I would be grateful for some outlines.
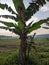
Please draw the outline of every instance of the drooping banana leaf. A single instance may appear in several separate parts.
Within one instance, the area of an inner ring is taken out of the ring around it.
[[[9,31],[11,31],[16,34],[20,35],[20,31],[16,29],[9,29]]]
[[[9,18],[15,20],[17,23],[18,18],[15,17],[11,15],[0,15],[0,17],[7,18],[8,19]]]
[[[0,21],[0,23],[1,23],[7,26],[7,27],[3,27],[1,28],[8,29],[9,31],[13,31],[13,32],[20,35],[21,34],[21,30],[19,26],[17,24],[10,22]],[[14,27],[16,29],[10,29],[9,27]]]
[[[30,22],[27,26],[27,28],[31,26],[33,22],[34,21]]]
[[[24,12],[24,16],[26,21],[32,17],[30,16],[33,16],[38,10],[39,12],[39,8],[45,4],[46,4],[46,1],[44,0],[35,0],[35,2],[30,3],[30,4],[26,10]]]
[[[48,18],[44,20],[41,20],[35,23],[28,27],[27,28],[27,33],[29,33],[35,30],[36,30],[42,26],[40,25],[49,21],[49,18]]]
[[[14,27],[14,24],[11,22],[0,21],[0,23],[2,23],[7,26],[10,27]]]
[[[1,4],[0,2],[0,8],[2,9],[6,8],[7,10],[13,14],[17,15],[15,11],[10,7],[6,4]]]
[[[8,27],[0,26],[1,30],[2,29],[8,30],[16,34],[20,35],[20,31],[14,28],[14,30],[12,27],[12,29]]]

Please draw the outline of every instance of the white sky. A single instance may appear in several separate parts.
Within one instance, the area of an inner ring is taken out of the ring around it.
[[[27,23],[27,24],[33,20],[35,22],[41,19],[45,19],[45,18],[49,17],[49,3],[47,2],[48,3],[41,8],[40,9],[37,13],[33,16],[32,17]],[[0,3],[5,3],[3,4],[7,3],[10,7],[11,6],[14,11],[15,11],[15,10],[12,0],[0,0]],[[0,15],[6,14],[10,14],[11,15],[11,13],[9,13],[5,8],[4,11],[1,9],[0,10]],[[26,8],[29,6],[29,2],[31,2],[31,0],[23,0],[24,3]],[[6,21],[10,21],[14,22],[14,20],[8,19],[9,20],[6,19]],[[0,20],[5,20],[4,18],[0,18]],[[1,22],[0,25],[1,26],[2,26]]]

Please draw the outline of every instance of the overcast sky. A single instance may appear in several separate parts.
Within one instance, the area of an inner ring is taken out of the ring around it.
[[[41,8],[40,9],[33,17],[32,15],[32,18],[26,23],[29,24],[27,23],[33,20],[35,22],[41,19],[45,19],[45,18],[49,17],[49,3],[47,1],[47,4],[46,4]],[[0,0],[0,3],[5,3],[3,4],[7,3],[10,7],[11,6],[14,11],[15,11],[15,10],[12,0]],[[4,11],[0,8],[0,15],[5,14],[10,14],[11,15],[11,13],[9,13],[5,8]],[[31,2],[31,0],[23,0],[24,3],[26,8],[29,6],[29,2]],[[13,23],[13,20],[9,19],[8,20],[8,21],[12,21]],[[4,19],[5,21],[4,17],[3,19],[1,17],[0,20],[3,20]],[[0,26],[2,26],[1,23]],[[6,20],[7,21],[7,18]]]

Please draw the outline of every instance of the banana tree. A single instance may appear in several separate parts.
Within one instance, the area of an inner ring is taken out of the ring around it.
[[[14,33],[19,35],[21,40],[20,45],[20,64],[23,65],[27,65],[25,64],[26,62],[26,53],[27,45],[26,47],[27,43],[27,34],[28,34],[33,31],[41,27],[40,25],[43,23],[47,23],[45,22],[49,21],[49,18],[45,19],[46,20],[41,20],[33,24],[32,23],[32,22],[27,25],[26,24],[26,23],[31,17],[32,16],[38,11],[39,11],[39,8],[45,4],[46,4],[46,1],[44,0],[32,0],[32,1],[28,7],[26,9],[24,3],[23,4],[23,0],[12,0],[14,5],[17,12],[17,13],[9,6],[6,4],[1,4],[0,2],[0,8],[4,9],[5,8],[10,12],[13,14],[15,14],[15,16],[11,15],[0,15],[0,17],[7,18],[8,19],[9,18],[13,20],[16,20],[14,21],[18,23],[18,24],[10,22],[2,21],[0,21],[0,23],[4,24],[5,26],[6,24],[6,27],[2,26],[0,26],[1,29],[4,29],[14,32]],[[10,28],[13,27],[15,28]],[[47,0],[47,1],[48,1],[49,0]],[[30,14],[29,15],[29,13],[30,13]]]

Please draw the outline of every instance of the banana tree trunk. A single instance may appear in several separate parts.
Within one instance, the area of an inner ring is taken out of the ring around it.
[[[24,26],[22,30],[22,33],[20,35],[21,42],[20,47],[20,57],[21,65],[25,65],[26,57],[26,47],[27,41],[26,40],[27,36],[26,31],[26,27],[25,18],[24,18],[22,6],[19,5],[18,7],[18,11],[19,17]]]
[[[27,45],[26,37],[27,39],[26,33],[25,33],[21,35],[21,39],[20,50],[20,59],[21,65],[25,65],[26,57],[26,43]]]

